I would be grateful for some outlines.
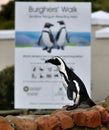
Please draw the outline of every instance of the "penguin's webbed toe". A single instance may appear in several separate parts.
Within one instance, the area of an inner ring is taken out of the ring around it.
[[[48,53],[51,53],[51,49],[50,50],[49,48]]]
[[[71,106],[69,106],[65,109],[67,110],[72,110],[77,108],[79,106],[75,104]]]
[[[64,46],[62,46],[61,49],[64,50]]]
[[[58,47],[57,45],[57,49],[60,49],[59,45]]]
[[[44,49],[43,47],[43,50],[47,50],[48,48],[49,47],[45,47]]]

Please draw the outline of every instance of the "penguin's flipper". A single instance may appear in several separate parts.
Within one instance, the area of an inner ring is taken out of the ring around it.
[[[41,35],[38,40],[37,45],[40,45],[41,44],[42,34]]]
[[[53,44],[54,46],[55,42],[52,32],[51,31],[51,29],[49,34],[50,36],[50,40]]]
[[[69,86],[67,89],[67,96],[69,100],[73,100],[73,93],[71,88]]]
[[[56,42],[59,38],[61,30],[60,29],[57,33],[55,38],[56,40]]]
[[[76,91],[75,83],[71,81],[70,83],[69,81],[68,87],[71,88],[72,91]]]
[[[69,36],[67,32],[66,34],[66,39],[67,43],[70,43]]]
[[[77,95],[76,96],[77,91],[75,85],[75,83],[74,82],[70,82],[67,89],[67,95],[70,101],[71,100],[75,100]],[[74,94],[75,94],[75,95],[74,96]]]

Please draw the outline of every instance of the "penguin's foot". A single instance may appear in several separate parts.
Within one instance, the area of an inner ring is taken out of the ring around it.
[[[74,106],[69,106],[65,109],[68,110],[72,110],[77,108],[79,106],[76,104],[72,105]]]
[[[62,107],[64,108],[67,109],[65,108],[72,106],[70,105],[66,105]]]
[[[64,46],[62,46],[61,49],[64,50]]]
[[[48,53],[51,53],[51,47],[48,51]]]
[[[44,48],[43,49],[43,50],[47,50],[49,48],[46,47]]]
[[[57,45],[57,49],[60,49],[59,45],[58,47]]]

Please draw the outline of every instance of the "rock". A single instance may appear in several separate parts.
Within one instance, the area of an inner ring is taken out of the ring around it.
[[[89,111],[88,111],[85,113],[86,117],[86,126],[90,128],[95,128],[101,125],[101,117],[97,111],[91,110]]]
[[[83,126],[91,128],[95,128],[99,126],[101,123],[101,118],[98,112],[93,110],[88,110],[90,111],[84,110],[86,111],[79,111],[75,113],[74,114],[74,121],[77,126]]]
[[[15,125],[17,130],[37,130],[37,124],[34,120],[24,119],[19,118],[14,116],[7,116],[6,119],[14,125]],[[5,130],[6,130],[6,129],[5,128]]]
[[[60,130],[61,126],[61,122],[58,120],[56,116],[50,116],[48,119],[48,123],[50,127],[50,130]],[[47,130],[48,130],[48,129],[47,128]]]
[[[50,114],[52,115],[56,115],[58,112],[58,114],[61,113],[65,113],[70,112],[65,110],[66,109],[58,109],[54,111]]]
[[[63,130],[67,129],[72,128],[74,127],[74,123],[71,117],[65,114],[61,113],[58,113],[54,115],[59,119],[59,120],[61,123],[61,127]]]
[[[99,130],[109,130],[107,128],[103,127]]]
[[[14,130],[13,126],[12,128],[11,126],[6,118],[5,118],[1,116],[0,117],[0,130]]]
[[[59,122],[55,116],[42,116],[40,117],[36,120],[36,121],[38,125],[38,130],[60,130],[61,129],[61,125],[60,120]]]
[[[107,110],[103,107],[99,105],[95,105],[97,106],[92,107],[92,109],[99,111],[101,115],[101,120],[103,124],[108,124],[109,122],[109,114]]]
[[[38,130],[47,130],[45,129],[50,130],[49,126],[48,125],[48,116],[42,116],[38,118],[37,121],[38,126]]]

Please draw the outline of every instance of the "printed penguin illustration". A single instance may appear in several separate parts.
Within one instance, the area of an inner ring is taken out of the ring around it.
[[[50,54],[55,42],[54,39],[53,35],[51,31],[50,27],[55,26],[52,24],[47,22],[46,24],[45,22],[45,24],[40,37],[37,44],[40,45],[41,44],[41,40],[43,40],[45,47],[44,46],[43,50],[47,50]]]
[[[58,22],[60,26],[60,28],[58,32],[57,33],[56,37],[55,38],[58,50],[59,49],[61,48],[63,51],[64,49],[65,42],[69,43],[69,39],[68,35],[64,21],[58,21]]]
[[[45,63],[50,63],[57,66],[58,70],[60,73],[63,85],[65,88],[67,92],[67,95],[69,100],[73,100],[74,101],[74,105],[70,106],[69,106],[65,109],[70,110],[77,108],[81,103],[83,103],[87,104],[91,107],[95,105],[96,105],[89,96],[87,92],[86,88],[82,80],[74,73],[72,69],[68,68],[64,61],[63,60],[63,59],[57,56],[54,57],[45,61]]]

